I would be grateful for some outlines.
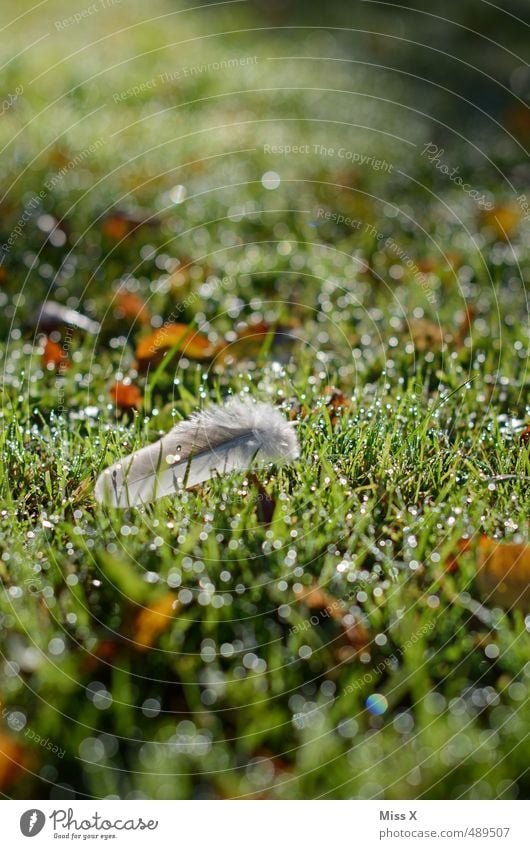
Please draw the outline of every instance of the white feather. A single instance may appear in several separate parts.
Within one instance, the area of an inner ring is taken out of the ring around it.
[[[280,412],[269,404],[234,398],[224,405],[215,405],[178,424],[158,441],[137,451],[114,464],[103,472],[96,481],[95,496],[100,503],[122,508],[140,505],[205,481],[215,475],[247,470],[254,461],[261,464],[294,460],[299,456],[299,447],[293,423],[286,421]]]

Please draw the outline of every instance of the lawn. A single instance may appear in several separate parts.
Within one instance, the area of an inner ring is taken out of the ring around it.
[[[404,12],[359,8],[359,18],[330,3],[343,30],[325,28],[317,6],[285,12],[246,2],[205,10],[167,2],[107,2],[76,21],[66,3],[44,4],[9,25],[0,138],[2,181],[0,229],[1,484],[0,567],[0,791],[5,798],[512,799],[529,794],[529,472],[528,283],[530,277],[526,146],[530,140],[528,109],[517,95],[494,83],[512,72],[504,49],[484,56],[476,36],[446,35],[443,49],[467,58],[467,69],[448,58],[445,84],[424,79],[430,49],[396,43],[399,37],[438,45],[435,32]],[[271,403],[296,425],[302,456],[293,463],[224,476],[138,509],[115,510],[95,503],[94,484],[101,470],[202,408],[237,394]],[[483,27],[517,52],[519,26],[491,7]],[[508,579],[495,590],[479,577],[497,555],[507,564]],[[171,342],[157,348],[150,334],[177,323]],[[472,64],[485,68],[480,94]],[[394,34],[367,37],[353,28]]]

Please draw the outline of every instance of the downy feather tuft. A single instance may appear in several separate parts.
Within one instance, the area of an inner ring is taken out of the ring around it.
[[[293,423],[286,421],[282,414],[269,404],[234,398],[224,405],[215,405],[178,424],[158,441],[135,452],[109,467],[97,479],[94,496],[101,503],[122,508],[137,506],[208,480],[215,475],[247,470],[254,462],[262,465],[273,462],[294,461],[299,455],[299,447]]]

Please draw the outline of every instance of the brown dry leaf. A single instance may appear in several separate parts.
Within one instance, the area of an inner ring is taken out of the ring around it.
[[[443,255],[429,255],[418,259],[417,264],[420,271],[425,274],[433,272],[442,273],[444,268],[448,268],[453,271],[458,269],[462,264],[462,255],[455,251],[448,251]]]
[[[276,507],[276,500],[269,494],[264,486],[258,478],[256,474],[252,474],[248,476],[251,483],[257,488],[256,511],[257,517],[260,524],[267,526],[271,525]]]
[[[143,325],[148,325],[150,318],[150,312],[145,302],[137,294],[126,289],[120,289],[117,294],[116,299],[116,307],[115,314],[117,318],[133,321],[137,321]]]
[[[42,356],[42,363],[48,368],[52,367],[60,370],[64,370],[69,367],[70,363],[69,359],[64,348],[55,342],[49,339],[46,339]]]
[[[519,434],[519,438],[521,442],[525,445],[526,445],[530,446],[530,425],[527,425],[525,429]]]
[[[96,646],[91,653],[86,655],[82,664],[83,668],[86,672],[92,672],[97,668],[100,663],[110,664],[117,654],[121,646],[117,642],[110,640],[101,640]]]
[[[102,230],[105,236],[112,241],[119,242],[129,234],[137,230],[142,227],[157,227],[160,222],[156,216],[150,216],[135,210],[116,210],[103,220]]]
[[[341,626],[343,634],[350,646],[357,650],[366,646],[369,641],[369,635],[364,625],[358,621],[345,621],[345,616],[349,615],[344,602],[330,595],[317,584],[311,586],[294,593],[297,601],[304,603],[311,610],[317,610],[323,612],[325,616],[330,617]]]
[[[171,323],[164,325],[140,340],[136,350],[136,356],[141,367],[145,367],[150,364],[159,362],[167,351],[176,346],[183,355],[193,360],[205,360],[211,358],[214,352],[211,344],[206,336],[184,324],[176,323]]]
[[[178,613],[181,606],[176,595],[172,593],[168,593],[156,601],[151,605],[142,609],[136,618],[133,631],[133,637],[138,650],[143,651],[151,647],[162,633],[168,629],[173,619]]]
[[[5,267],[1,266],[0,267],[0,283],[2,283],[6,281],[7,277],[7,271]]]
[[[111,388],[110,393],[115,403],[116,407],[121,410],[128,411],[139,408],[142,403],[142,394],[138,386],[132,383],[127,384],[117,382]]]
[[[526,141],[530,138],[530,110],[527,104],[521,103],[517,103],[507,111],[504,117],[504,124],[509,130],[521,140]]]
[[[30,759],[28,750],[15,740],[0,732],[0,790],[6,790],[28,763]]]
[[[108,218],[103,222],[103,232],[106,237],[113,241],[118,242],[122,240],[128,233],[130,228],[128,222],[120,216],[115,215]]]
[[[427,256],[422,258],[418,259],[417,264],[418,268],[422,273],[427,274],[434,271],[438,267],[439,263],[439,259],[434,256]]]
[[[309,411],[307,407],[303,404],[299,404],[295,402],[289,411],[288,416],[290,421],[294,421],[306,419],[309,415]]]
[[[84,478],[79,484],[71,493],[69,497],[69,505],[71,509],[77,506],[81,506],[92,503],[94,483],[92,476]]]
[[[516,607],[526,610],[530,610],[530,545],[521,543],[513,543],[499,542],[484,535],[479,540],[477,584],[486,604],[497,604],[506,608]]]
[[[332,426],[335,426],[339,420],[344,410],[348,409],[351,405],[351,401],[342,392],[342,391],[332,386],[326,386],[323,393],[326,400],[326,405],[328,409]]]

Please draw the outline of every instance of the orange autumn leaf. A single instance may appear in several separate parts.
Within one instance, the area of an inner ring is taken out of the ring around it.
[[[3,733],[0,733],[0,790],[4,790],[8,788],[29,761],[29,754],[25,748],[19,743]]]
[[[140,365],[144,366],[159,361],[166,352],[175,347],[185,356],[195,360],[204,360],[212,356],[213,350],[210,342],[207,337],[187,325],[178,323],[172,323],[164,325],[140,340],[136,350],[136,355]]]
[[[530,425],[527,425],[523,431],[519,434],[519,439],[522,444],[530,446]]]
[[[118,382],[112,386],[110,393],[117,407],[122,410],[127,410],[138,409],[142,403],[142,395],[140,389],[134,383],[127,384]]]
[[[115,215],[106,219],[103,223],[103,232],[105,236],[113,241],[118,242],[122,240],[128,233],[130,229],[129,223],[123,218],[117,215]]]
[[[141,650],[145,650],[152,646],[160,635],[169,628],[173,619],[178,613],[180,609],[180,604],[176,596],[172,593],[168,593],[149,606],[142,609],[138,615],[134,625],[133,636],[137,649]]]
[[[128,320],[140,322],[143,325],[148,325],[150,318],[149,310],[145,302],[135,293],[122,288],[117,294],[116,299],[116,316],[119,318],[124,318]]]
[[[342,392],[342,391],[332,386],[327,386],[324,390],[325,402],[329,413],[332,426],[335,426],[340,419],[343,412],[351,406],[351,401]]]
[[[159,219],[153,215],[147,215],[141,210],[125,210],[115,211],[105,218],[102,227],[104,235],[111,240],[117,242],[121,240],[130,233],[144,227],[154,228],[159,225]]]
[[[522,543],[513,543],[499,542],[484,535],[479,540],[477,583],[486,604],[498,604],[504,608],[518,607],[526,610],[530,609],[530,545]]]
[[[58,344],[50,339],[46,339],[42,356],[42,362],[47,367],[52,366],[61,370],[68,368],[69,364],[69,359],[64,349]]]

